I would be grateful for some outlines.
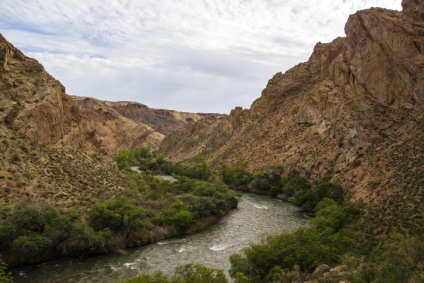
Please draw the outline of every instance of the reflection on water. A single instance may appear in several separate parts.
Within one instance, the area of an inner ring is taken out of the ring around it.
[[[86,282],[90,283],[99,282],[114,282],[119,279],[126,278],[137,274],[160,270],[171,275],[177,266],[189,263],[199,263],[209,267],[221,268],[227,271],[230,267],[229,256],[240,251],[250,243],[259,241],[264,235],[277,233],[283,231],[289,231],[300,227],[309,225],[309,220],[299,212],[295,206],[275,199],[251,194],[243,194],[239,202],[239,208],[233,211],[214,225],[196,234],[162,241],[143,247],[127,250],[127,254],[119,255],[108,255],[96,256],[84,259],[68,259],[36,265],[20,267],[14,270],[15,283],[32,282],[43,283]]]

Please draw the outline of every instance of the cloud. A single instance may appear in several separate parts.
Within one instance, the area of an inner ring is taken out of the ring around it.
[[[294,1],[258,0],[211,1],[207,0],[156,1],[116,0],[103,1],[97,0],[72,0],[59,2],[55,0],[2,0],[0,4],[0,29],[5,37],[24,52],[40,61],[50,73],[62,82],[70,94],[94,97],[107,100],[133,100],[158,108],[168,108],[196,112],[228,112],[237,105],[247,107],[259,96],[267,81],[278,71],[283,71],[308,58],[316,41],[327,42],[343,34],[343,29],[349,13],[372,6],[382,6],[400,10],[400,0],[372,0],[350,1],[313,0],[305,2]]]

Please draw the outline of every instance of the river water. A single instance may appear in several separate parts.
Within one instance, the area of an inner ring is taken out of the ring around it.
[[[129,277],[141,273],[148,273],[160,270],[168,274],[172,274],[176,267],[188,263],[198,263],[210,267],[223,269],[227,272],[230,267],[229,258],[231,254],[239,252],[250,243],[258,243],[264,235],[274,234],[283,231],[289,231],[309,225],[309,220],[294,205],[264,196],[243,193],[239,199],[239,204],[238,208],[222,219],[216,224],[198,233],[162,241],[142,247],[127,250],[127,253],[120,255],[107,255],[95,256],[83,259],[67,259],[35,265],[24,266],[14,269],[15,282],[52,283],[90,283],[99,282],[106,283]]]

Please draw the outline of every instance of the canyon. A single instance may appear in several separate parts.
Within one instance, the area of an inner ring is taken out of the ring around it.
[[[255,172],[266,171],[272,166],[281,166],[284,174],[297,174],[312,177],[331,176],[332,180],[341,183],[353,198],[367,202],[387,200],[398,193],[403,198],[414,199],[423,193],[423,161],[424,91],[424,28],[422,4],[412,1],[403,1],[404,11],[400,12],[376,8],[360,11],[350,16],[345,26],[346,37],[340,37],[329,43],[317,43],[307,63],[301,63],[284,73],[277,73],[268,83],[261,96],[252,105],[250,109],[235,108],[228,117],[207,117],[169,134],[160,145],[159,153],[169,159],[178,162],[185,161],[197,155],[204,155],[210,165],[219,170],[223,164],[233,164],[241,158],[248,162],[250,170]]]

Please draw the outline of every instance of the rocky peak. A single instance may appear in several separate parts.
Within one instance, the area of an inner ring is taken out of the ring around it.
[[[414,18],[418,20],[424,20],[424,1],[422,0],[402,0],[402,4],[403,12],[404,13],[410,17]]]
[[[393,189],[399,186],[392,170],[383,168],[398,168],[399,163],[393,161],[393,156],[406,161],[412,158],[394,151],[397,146],[411,144],[420,144],[419,140],[422,135],[419,129],[424,122],[424,22],[418,17],[409,17],[408,11],[420,11],[422,5],[404,4],[405,13],[378,8],[360,11],[350,16],[345,26],[346,37],[340,37],[329,43],[318,43],[308,61],[297,65],[284,73],[277,73],[268,83],[261,96],[247,110],[235,109],[227,118],[199,122],[170,134],[162,143],[160,153],[177,162],[201,154],[206,155],[208,162],[218,169],[223,163],[230,164],[242,156],[249,161],[250,171],[262,171],[273,165],[282,165],[285,174],[299,174],[313,177],[332,176],[334,181],[340,182],[356,196],[360,197],[378,188]],[[411,184],[411,180],[404,182]],[[416,151],[420,152],[419,145]]]

